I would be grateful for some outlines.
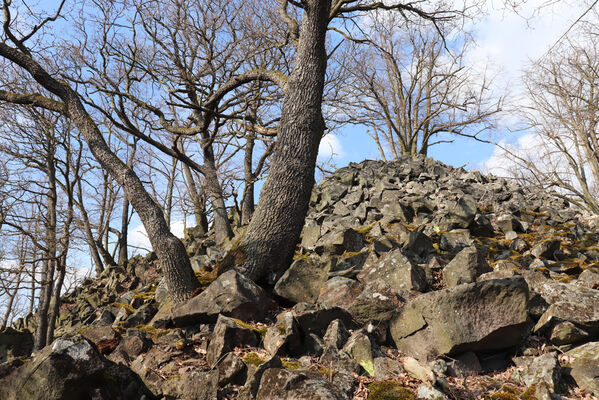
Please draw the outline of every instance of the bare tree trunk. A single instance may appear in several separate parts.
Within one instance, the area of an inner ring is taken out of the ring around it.
[[[204,164],[206,172],[205,177],[205,187],[208,191],[213,206],[214,220],[214,229],[217,243],[221,243],[223,241],[232,237],[233,233],[228,217],[222,189],[219,180],[213,153],[211,149],[204,149]]]
[[[46,194],[47,204],[45,227],[45,244],[46,250],[44,256],[44,271],[42,277],[42,289],[38,309],[38,323],[35,340],[34,349],[38,350],[44,347],[47,343],[48,313],[52,296],[57,253],[57,239],[56,235],[57,213],[57,201],[56,170],[54,160],[54,132],[46,132],[46,172],[48,180],[48,189]]]
[[[266,278],[270,284],[287,269],[290,263],[303,226],[314,181],[315,166],[319,144],[325,128],[321,107],[327,59],[325,43],[329,14],[330,0],[305,0],[296,59],[284,99],[278,133],[278,141],[275,146],[269,175],[262,190],[258,205],[240,247],[248,260],[239,268],[242,272],[255,281]]]
[[[254,199],[255,195],[254,189],[256,177],[253,171],[253,154],[256,136],[255,131],[252,129],[247,135],[244,158],[244,179],[245,183],[243,196],[242,199],[241,222],[242,225],[249,224],[255,209]]]
[[[179,302],[189,298],[199,285],[196,277],[193,272],[183,244],[177,237],[172,234],[164,219],[162,211],[145,189],[142,183],[134,171],[126,166],[110,149],[94,121],[85,109],[77,93],[66,84],[52,77],[36,62],[29,55],[9,46],[4,43],[0,43],[0,55],[28,71],[35,80],[46,89],[60,98],[64,103],[66,113],[71,119],[87,143],[90,150],[98,161],[123,188],[133,207],[138,214],[148,234],[151,244],[161,263],[162,271],[165,276],[167,286],[174,301]]]
[[[201,227],[201,233],[206,234],[208,231],[208,219],[207,221],[205,202],[199,192],[193,176],[192,172],[190,168],[186,163],[182,163],[185,177],[187,184],[188,191],[192,201],[194,209],[194,215],[197,226]]]
[[[6,304],[6,308],[2,323],[0,327],[0,331],[5,329],[9,321],[15,299],[21,287],[22,280],[22,276],[24,271],[25,262],[21,248],[20,253],[20,265],[19,269],[16,273],[15,281],[15,285],[14,289],[12,293],[8,293],[8,287],[6,292],[9,296],[8,303]]]
[[[167,225],[171,226],[172,222],[171,217],[172,219],[173,198],[176,174],[178,161],[176,158],[172,158],[172,164],[170,174],[168,180],[166,195],[165,216],[166,221]]]
[[[118,265],[122,266],[123,268],[127,268],[128,252],[128,236],[129,214],[129,207],[130,203],[126,196],[123,196],[123,201],[121,219],[121,234],[119,238],[118,244],[119,248],[118,259]],[[134,140],[127,162],[127,167],[132,168],[136,150],[137,146],[137,140]]]
[[[97,246],[92,233],[91,226],[87,212],[84,206],[83,199],[81,184],[81,179],[77,183],[77,201],[76,203],[80,213],[82,219],[85,236],[88,246],[95,268],[96,276],[99,276],[103,272],[104,268]]]

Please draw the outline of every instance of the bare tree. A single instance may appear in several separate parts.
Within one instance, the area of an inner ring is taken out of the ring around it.
[[[259,202],[239,249],[246,256],[241,270],[254,280],[266,280],[272,283],[286,270],[290,263],[303,225],[314,181],[315,167],[319,144],[326,127],[322,113],[322,102],[327,64],[326,36],[332,21],[336,18],[355,18],[357,14],[378,9],[401,12],[407,15],[415,15],[427,19],[441,19],[453,14],[433,9],[427,10],[420,8],[421,2],[387,3],[356,0],[314,0],[294,1],[280,0],[280,12],[289,27],[288,36],[297,46],[293,69],[285,87],[285,97],[282,107],[275,148],[272,157],[270,172],[261,192]],[[290,6],[302,10],[301,23],[294,18],[295,13],[288,12]]]
[[[404,156],[414,157],[418,154],[426,156],[430,147],[439,143],[453,142],[454,135],[476,138],[494,126],[493,116],[501,110],[502,99],[492,100],[489,80],[485,73],[479,73],[466,66],[464,60],[466,53],[472,42],[461,26],[453,24],[412,23],[396,13],[374,13],[371,21],[365,29],[366,33],[354,46],[353,54],[346,65],[351,79],[344,87],[344,100],[341,104],[350,122],[365,125],[369,128],[368,133],[376,143],[383,160],[394,159]]]
[[[38,61],[26,43],[38,33],[43,33],[44,26],[58,18],[64,2],[61,2],[56,14],[41,19],[37,16],[31,16],[34,22],[24,21],[18,24],[19,30],[14,30],[15,24],[12,18],[10,0],[3,0],[2,5],[4,16],[3,30],[0,40],[0,56],[11,65],[28,74],[34,82],[51,95],[45,95],[39,92],[20,92],[0,91],[0,99],[19,104],[28,104],[44,108],[67,116],[77,128],[98,161],[123,188],[127,197],[140,217],[148,233],[153,248],[162,264],[162,270],[174,301],[181,301],[189,297],[199,285],[191,267],[182,242],[171,233],[160,208],[147,192],[135,172],[119,159],[107,144],[100,130],[84,106],[78,93],[63,80],[56,76],[56,65],[45,59]]]
[[[510,174],[527,183],[547,189],[552,188],[557,189],[558,194],[592,213],[599,214],[599,42],[596,25],[583,23],[577,27],[576,38],[564,41],[542,59],[531,66],[525,77],[526,105],[523,109],[524,126],[528,133],[528,144],[521,146],[502,146],[505,166]]]

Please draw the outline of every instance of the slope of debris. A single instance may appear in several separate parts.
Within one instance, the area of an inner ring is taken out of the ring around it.
[[[186,246],[204,290],[187,302],[174,306],[169,300],[153,256],[131,259],[127,268],[112,267],[64,298],[57,332],[60,338],[37,354],[28,357],[33,318],[18,321],[13,328],[0,335],[0,399],[75,398],[114,399],[468,399],[592,399],[599,394],[599,238],[597,221],[580,214],[557,195],[522,187],[503,179],[449,167],[429,159],[391,162],[367,161],[340,169],[314,189],[310,209],[294,261],[269,294],[233,270],[216,277],[215,265],[226,253],[209,237],[195,237],[193,228],[187,232]]]

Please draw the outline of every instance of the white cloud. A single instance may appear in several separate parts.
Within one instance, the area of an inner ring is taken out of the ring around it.
[[[342,146],[341,142],[338,137],[333,134],[326,134],[322,139],[319,147],[319,151],[318,156],[319,160],[326,161],[332,158],[341,158],[345,156],[345,153]]]
[[[129,231],[128,238],[128,242],[129,246],[134,246],[140,249],[135,249],[133,253],[138,252],[142,249],[147,251],[151,251],[152,247],[149,240],[147,233],[143,224],[140,224],[133,229]],[[179,238],[183,238],[184,234],[184,230],[186,226],[183,220],[182,220],[172,222],[170,229],[173,234]]]

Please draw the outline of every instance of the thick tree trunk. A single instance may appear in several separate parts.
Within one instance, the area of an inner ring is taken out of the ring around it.
[[[90,150],[97,160],[124,189],[125,194],[138,214],[148,234],[149,239],[156,254],[161,263],[162,270],[171,296],[176,303],[189,298],[199,285],[191,267],[185,248],[180,240],[170,232],[161,209],[147,192],[137,175],[111,151],[94,121],[85,109],[77,93],[67,85],[50,76],[43,68],[28,55],[3,43],[0,43],[0,55],[27,70],[35,80],[47,90],[56,95],[64,102],[67,114],[87,143]]]
[[[314,182],[315,165],[319,146],[325,127],[321,107],[327,59],[325,43],[329,14],[330,0],[305,0],[299,40],[294,68],[289,79],[282,110],[278,133],[278,140],[274,151],[269,175],[262,190],[258,205],[240,246],[248,259],[239,269],[256,282],[266,278],[270,284],[289,267],[304,223]]]

